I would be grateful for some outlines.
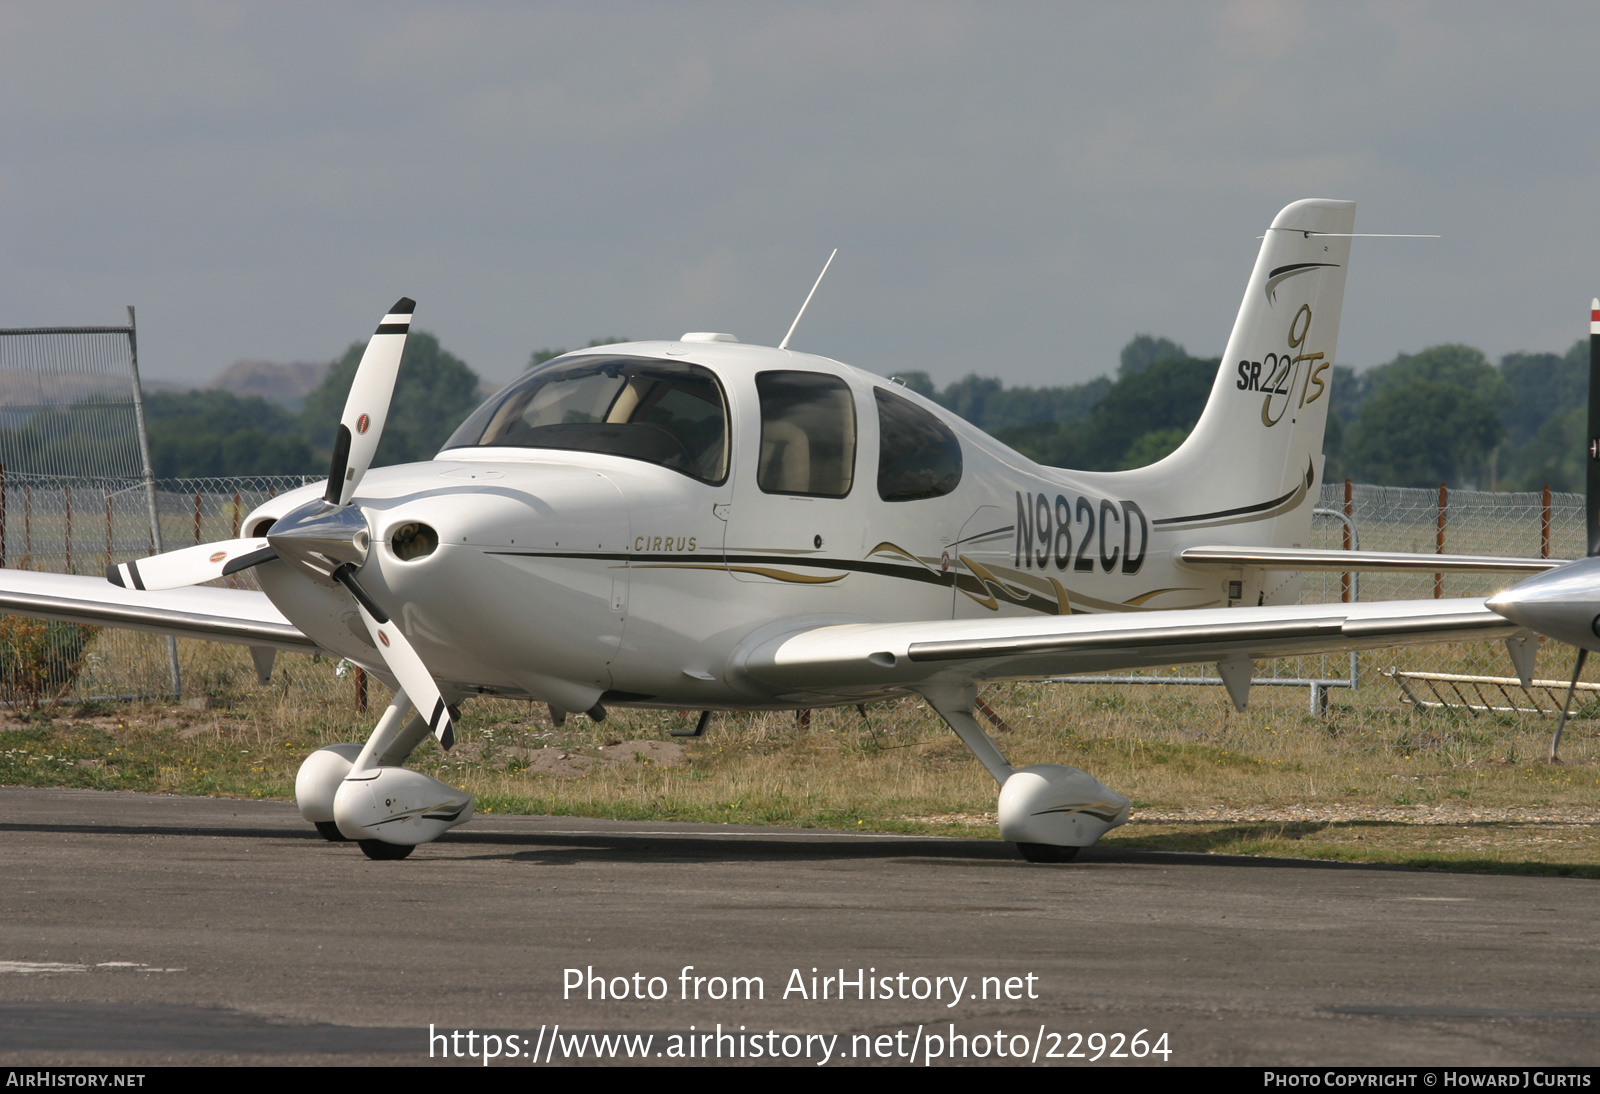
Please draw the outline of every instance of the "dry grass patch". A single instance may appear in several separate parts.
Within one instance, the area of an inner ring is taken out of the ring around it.
[[[1372,684],[1321,719],[1304,713],[1304,691],[1257,688],[1248,714],[1235,713],[1215,688],[1031,684],[992,686],[983,693],[1012,729],[995,737],[1013,763],[1062,762],[1083,768],[1134,800],[1135,822],[1107,837],[1110,845],[1327,858],[1475,869],[1593,872],[1600,859],[1600,723],[1581,719],[1569,725],[1562,766],[1543,764],[1551,720],[1528,716],[1460,717],[1399,709],[1387,684]],[[924,704],[909,700],[814,712],[805,726],[791,713],[717,715],[705,739],[672,739],[671,730],[693,728],[694,713],[615,710],[603,724],[577,717],[556,728],[541,708],[499,700],[469,703],[452,753],[425,742],[410,764],[477,795],[482,811],[772,824],[995,836],[995,788],[991,779]],[[204,709],[155,703],[64,708],[53,717],[11,718],[0,731],[0,782],[288,799],[302,757],[323,744],[364,739],[382,701],[374,688],[374,709],[365,716],[327,703],[297,703],[281,691],[240,692],[229,706]]]

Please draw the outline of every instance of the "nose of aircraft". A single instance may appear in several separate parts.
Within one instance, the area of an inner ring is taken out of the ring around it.
[[[1600,557],[1580,560],[1531,578],[1489,599],[1486,605],[1492,610],[1521,625],[1550,638],[1594,651],[1600,649],[1600,634],[1595,627],[1600,612]]]

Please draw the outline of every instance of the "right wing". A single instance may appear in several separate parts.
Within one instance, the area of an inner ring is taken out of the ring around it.
[[[770,638],[736,656],[734,670],[783,701],[880,694],[888,690],[956,686],[991,680],[1034,678],[1208,662],[1243,656],[1254,660],[1405,645],[1510,638],[1525,629],[1486,607],[1482,598],[1171,610],[1128,613],[972,620],[943,619],[889,624],[845,624],[813,627]]]
[[[115,586],[103,578],[7,569],[0,569],[0,613],[173,635],[178,637],[229,642],[301,652],[314,652],[320,647],[288,621],[262,592],[201,586],[154,591],[145,591]]]

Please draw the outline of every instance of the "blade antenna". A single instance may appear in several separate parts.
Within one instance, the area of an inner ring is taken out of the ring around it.
[[[798,324],[803,316],[823,278],[837,253],[838,249],[834,248],[817,279],[785,336],[777,348],[786,349]]]

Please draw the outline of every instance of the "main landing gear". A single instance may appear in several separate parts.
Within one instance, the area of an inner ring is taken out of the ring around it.
[[[1107,831],[1128,821],[1130,801],[1079,769],[1057,764],[1036,764],[1020,769],[1013,768],[975,719],[976,687],[970,685],[963,687],[928,687],[922,694],[1000,785],[998,810],[1001,838],[1013,842],[1024,859],[1031,863],[1063,863],[1071,861],[1082,847],[1092,845]]]
[[[404,691],[398,691],[365,745],[337,744],[318,749],[307,757],[296,776],[296,805],[324,839],[334,842],[356,842],[367,858],[382,861],[405,859],[417,845],[437,839],[443,832],[472,818],[474,803],[472,796],[425,774],[400,766],[430,731],[427,722],[419,713],[405,719],[411,704]]]

